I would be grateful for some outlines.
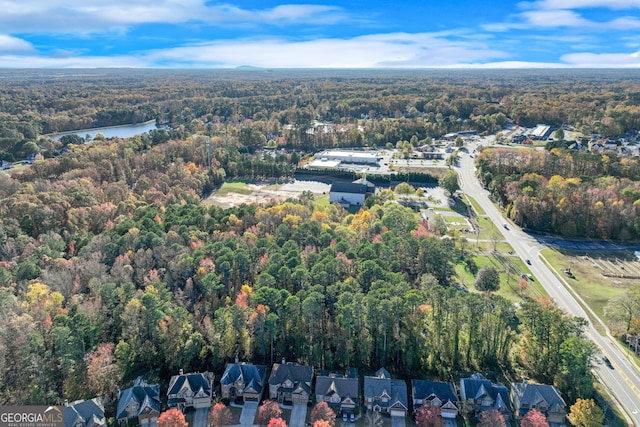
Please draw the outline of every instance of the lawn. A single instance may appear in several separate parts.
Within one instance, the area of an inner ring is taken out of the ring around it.
[[[631,285],[638,283],[638,280],[613,277],[605,277],[602,270],[591,260],[618,261],[621,257],[620,252],[592,252],[587,255],[583,252],[567,251],[562,252],[551,249],[546,249],[541,252],[557,272],[564,277],[565,281],[585,302],[598,316],[602,318],[604,307],[610,298],[623,292]],[[575,278],[568,277],[561,272],[566,268],[570,268]]]
[[[467,195],[465,195],[465,197],[469,203],[470,203],[477,215],[486,215],[486,213],[480,206],[475,199]]]
[[[472,257],[479,269],[483,267],[494,267],[500,274],[500,289],[494,293],[503,297],[513,302],[522,302],[525,296],[533,297],[545,294],[544,290],[537,281],[528,280],[528,288],[522,292],[518,288],[518,284],[521,278],[519,274],[531,274],[526,265],[517,257],[500,255],[496,256],[492,255],[479,255]],[[460,263],[455,266],[455,270],[458,280],[472,292],[476,292],[474,287],[475,277],[466,269],[464,264]]]
[[[225,182],[221,187],[216,193],[217,195],[222,196],[226,195],[232,192],[241,194],[248,195],[254,192],[254,190],[247,188],[247,184],[243,182]]]

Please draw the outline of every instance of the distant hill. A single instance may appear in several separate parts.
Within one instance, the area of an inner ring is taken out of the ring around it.
[[[247,65],[243,65],[235,68],[237,70],[249,71],[254,70],[265,70],[264,68]]]

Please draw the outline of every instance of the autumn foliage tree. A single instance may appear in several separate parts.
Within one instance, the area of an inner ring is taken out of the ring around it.
[[[506,427],[505,421],[501,413],[498,410],[492,409],[487,411],[483,411],[480,417],[480,422],[476,425],[479,427]]]
[[[256,423],[262,426],[267,426],[272,419],[279,418],[282,416],[282,411],[277,402],[269,400],[265,400],[260,406],[257,411],[256,417],[255,419]]]
[[[183,414],[180,410],[175,408],[171,408],[161,414],[158,418],[158,427],[188,427],[188,424]]]
[[[233,416],[231,410],[227,406],[222,403],[216,403],[212,408],[209,417],[209,424],[213,427],[218,427],[228,425],[233,422]]]
[[[577,399],[576,403],[570,407],[569,419],[574,426],[579,427],[598,427],[603,425],[604,419],[604,415],[602,410],[593,399]]]
[[[328,405],[326,402],[323,401],[316,404],[312,411],[310,415],[310,419],[312,423],[323,421],[327,423],[333,427],[335,423],[336,416],[334,412]]]
[[[313,427],[332,427],[335,425],[325,420],[318,420],[313,423]]]
[[[521,419],[520,424],[521,427],[549,427],[548,422],[544,414],[539,411],[535,409],[532,409]]]
[[[287,427],[287,425],[286,421],[281,418],[272,418],[269,422],[267,426],[268,427]]]
[[[441,415],[441,410],[439,407],[427,404],[423,404],[418,410],[416,414],[416,423],[417,427],[443,427],[444,423],[443,419]]]
[[[110,402],[112,397],[120,385],[122,377],[122,372],[119,366],[116,362],[116,358],[114,352],[115,347],[113,343],[104,343],[99,345],[96,351],[86,357],[87,363],[87,378],[89,387],[94,394],[102,396],[106,403]]]

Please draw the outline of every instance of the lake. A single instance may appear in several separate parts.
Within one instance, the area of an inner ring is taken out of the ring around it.
[[[85,129],[81,130],[64,132],[50,135],[51,139],[57,140],[66,135],[70,135],[74,134],[84,138],[85,138],[88,133],[93,139],[99,132],[107,138],[115,137],[122,138],[130,137],[150,131],[154,129],[158,129],[155,120],[147,122],[136,124]]]

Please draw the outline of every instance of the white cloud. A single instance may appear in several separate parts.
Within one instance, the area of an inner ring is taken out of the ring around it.
[[[90,34],[105,32],[137,24],[153,23],[176,24],[195,22],[227,26],[247,25],[336,24],[347,19],[346,13],[340,7],[309,4],[287,4],[265,9],[243,9],[230,4],[207,5],[204,0],[159,0],[155,1],[147,0],[71,0],[54,1],[47,0],[0,0],[0,27],[7,33],[27,32],[71,34],[75,33]]]
[[[24,40],[14,37],[8,35],[4,35],[0,34],[0,53],[19,52],[29,52],[34,50],[32,45],[28,42]]]
[[[205,68],[249,65],[270,68],[364,68],[387,67],[451,67],[483,62],[507,56],[504,52],[490,49],[480,42],[468,41],[450,41],[440,34],[424,33],[420,34],[393,33],[369,35],[347,39],[328,38],[302,41],[292,41],[278,38],[254,40],[217,41],[181,47],[140,52],[136,55],[108,57],[84,57],[80,55],[57,57],[25,56],[0,56],[0,67],[149,67],[196,67]]]
[[[576,13],[568,10],[535,10],[533,11],[528,11],[521,14],[529,24],[539,27],[580,27],[589,25],[589,21],[584,19]]]
[[[481,44],[470,42],[453,42],[432,34],[417,34],[393,33],[357,37],[350,39],[332,39],[328,38],[304,41],[290,41],[279,39],[243,40],[227,42],[218,41],[199,45],[164,50],[151,53],[148,57],[151,62],[178,66],[186,60],[200,67],[217,66],[233,67],[246,64],[261,67],[304,68],[308,67],[337,68],[396,67],[443,67],[472,62],[505,57],[505,52],[492,50]]]
[[[529,3],[522,3],[519,5],[526,7],[531,7],[547,9],[574,9],[595,8],[618,9],[629,9],[640,8],[640,0],[540,0],[540,1]]]
[[[589,68],[640,68],[640,52],[626,53],[627,54],[617,53],[594,53],[584,52],[582,53],[575,53],[563,55],[561,58],[562,61],[574,67]]]

